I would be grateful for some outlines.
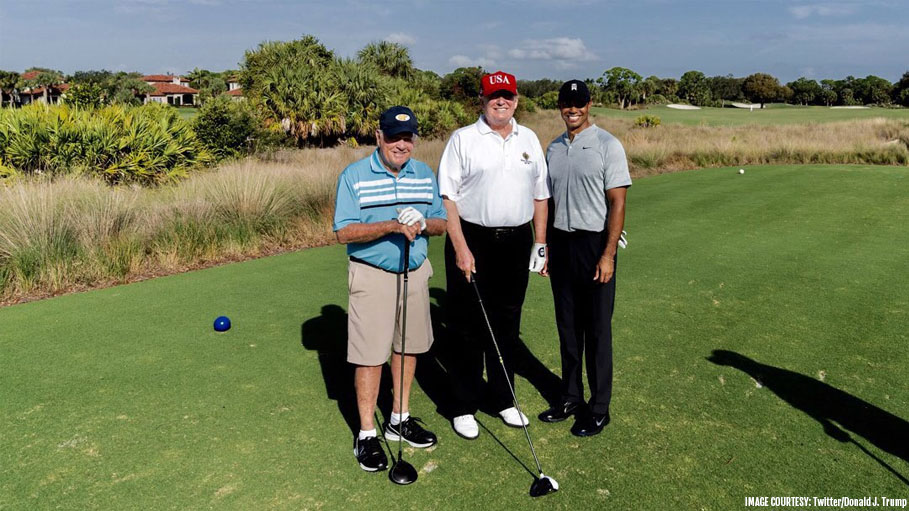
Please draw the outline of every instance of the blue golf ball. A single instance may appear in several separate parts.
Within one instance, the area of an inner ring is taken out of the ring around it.
[[[219,332],[223,332],[229,330],[231,326],[231,323],[229,318],[225,316],[220,316],[214,320],[214,330]]]

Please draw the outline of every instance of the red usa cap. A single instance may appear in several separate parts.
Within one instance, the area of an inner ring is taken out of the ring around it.
[[[517,94],[516,83],[516,79],[513,75],[499,71],[483,76],[482,81],[482,92],[483,96],[488,96],[500,90],[504,90],[516,95]]]

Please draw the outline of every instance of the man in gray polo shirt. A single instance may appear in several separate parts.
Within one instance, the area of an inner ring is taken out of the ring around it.
[[[612,388],[612,347],[611,322],[614,306],[616,253],[624,223],[626,192],[631,183],[625,152],[621,143],[612,135],[589,121],[590,93],[584,81],[572,80],[561,86],[558,99],[560,113],[567,131],[554,140],[546,151],[552,197],[550,217],[554,220],[548,234],[548,273],[550,274],[561,350],[563,387],[562,402],[538,415],[542,422],[560,422],[575,414],[576,420],[570,431],[577,436],[597,435],[610,420],[609,408]],[[584,407],[581,355],[586,354],[587,377],[591,395],[589,403]]]

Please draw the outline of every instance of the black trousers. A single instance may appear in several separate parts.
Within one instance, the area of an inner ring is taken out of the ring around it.
[[[528,261],[533,239],[531,224],[510,228],[487,228],[461,220],[462,231],[475,260],[477,284],[507,370],[507,377],[500,364],[474,290],[456,263],[456,256],[450,239],[446,239],[445,254],[448,306],[447,323],[456,347],[450,370],[453,380],[452,391],[455,403],[452,408],[453,415],[475,414],[482,402],[495,412],[514,406],[508,385],[514,385],[514,367],[528,351],[519,337],[521,313],[529,278]],[[488,382],[485,392],[483,386],[484,357]]]
[[[588,404],[594,414],[608,413],[611,399],[613,374],[611,322],[614,308],[616,275],[604,284],[593,281],[597,263],[604,251],[607,238],[607,231],[598,232],[582,231],[566,232],[552,227],[549,232],[549,270],[559,336],[562,366],[563,401],[579,403],[584,401],[581,358],[585,354],[588,382],[591,396]]]

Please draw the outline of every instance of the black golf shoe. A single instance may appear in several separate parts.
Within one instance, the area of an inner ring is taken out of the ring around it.
[[[610,421],[610,416],[608,412],[604,414],[586,413],[577,417],[575,422],[571,429],[571,433],[576,436],[583,437],[591,436],[599,434],[602,430]]]
[[[372,472],[386,470],[388,461],[387,457],[379,441],[376,437],[368,437],[364,439],[355,438],[354,447],[354,453],[361,468],[366,471]]]
[[[539,420],[543,422],[552,423],[560,422],[574,415],[579,411],[581,406],[580,403],[575,403],[568,402],[556,405],[538,415]]]
[[[409,444],[414,447],[423,448],[432,446],[437,442],[437,438],[435,434],[423,428],[421,419],[411,416],[398,425],[387,423],[384,431],[385,437],[390,441],[399,441],[401,437]]]

